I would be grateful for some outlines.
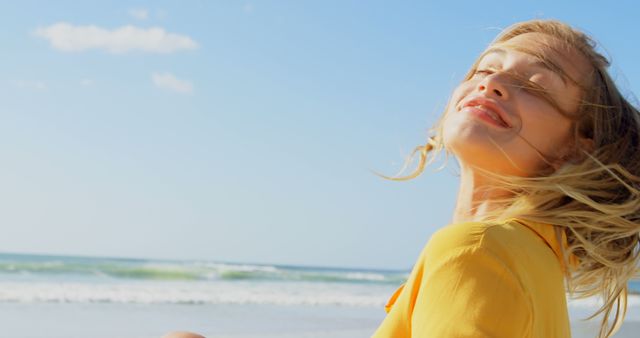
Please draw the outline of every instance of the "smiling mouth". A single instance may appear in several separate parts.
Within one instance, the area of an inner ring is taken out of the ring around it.
[[[465,109],[469,109],[473,113],[483,119],[499,127],[506,128],[511,128],[495,111],[484,105],[479,104],[477,105],[469,105],[462,108]]]

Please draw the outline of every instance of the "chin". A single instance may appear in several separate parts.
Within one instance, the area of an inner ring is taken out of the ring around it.
[[[459,162],[461,167],[470,168],[479,168],[496,174],[518,176],[531,176],[525,170],[532,167],[527,158],[522,158],[521,154],[510,152],[507,147],[504,147],[502,152],[495,143],[491,141],[487,135],[481,136],[470,134],[462,135],[449,139],[445,139],[445,145],[456,158]],[[518,163],[517,167],[512,163]],[[531,169],[533,172],[537,169]]]
[[[466,125],[453,129],[445,129],[443,135],[445,146],[458,157],[466,157],[465,154],[476,156],[490,156],[497,151],[496,146],[485,126],[479,125]]]

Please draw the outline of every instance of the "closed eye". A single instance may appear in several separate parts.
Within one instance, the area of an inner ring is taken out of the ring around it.
[[[544,81],[539,80],[537,76],[531,77],[530,79],[514,72],[506,72],[506,75],[514,79],[516,83],[511,84],[512,88],[513,87],[524,89],[534,93],[539,92],[547,91]],[[488,76],[496,72],[496,70],[488,68],[481,68],[475,70],[472,75],[472,78]],[[536,81],[532,81],[534,77]]]
[[[515,89],[521,89],[530,94],[538,97],[546,101],[561,111],[562,111],[559,106],[546,87],[546,81],[542,81],[536,76],[530,77],[521,75],[512,71],[507,71],[503,73],[513,80],[507,82],[508,86]],[[479,68],[474,70],[470,79],[478,79],[501,71],[489,68]],[[531,80],[536,80],[536,82]]]
[[[484,76],[492,74],[495,71],[488,69],[478,69],[474,71],[473,76],[478,75]]]

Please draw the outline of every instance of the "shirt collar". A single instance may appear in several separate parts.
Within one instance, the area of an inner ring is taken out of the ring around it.
[[[563,255],[568,255],[567,260],[571,267],[576,267],[579,263],[578,258],[573,254],[568,252],[568,244],[566,235],[564,231],[558,231],[559,237],[556,233],[556,227],[552,225],[526,220],[512,218],[505,221],[505,223],[514,221],[525,226],[534,232],[551,248],[558,259],[563,270],[565,270]]]

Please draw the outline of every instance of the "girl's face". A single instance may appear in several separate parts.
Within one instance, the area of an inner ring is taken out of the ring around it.
[[[490,47],[479,60],[472,75],[455,89],[443,122],[443,137],[446,148],[455,154],[462,165],[470,165],[504,175],[531,176],[550,166],[557,167],[574,143],[573,122],[568,116],[577,112],[582,92],[578,84],[583,82],[590,68],[588,61],[581,53],[565,46],[562,42],[551,36],[539,33],[527,33]],[[544,55],[545,61],[532,54]]]

